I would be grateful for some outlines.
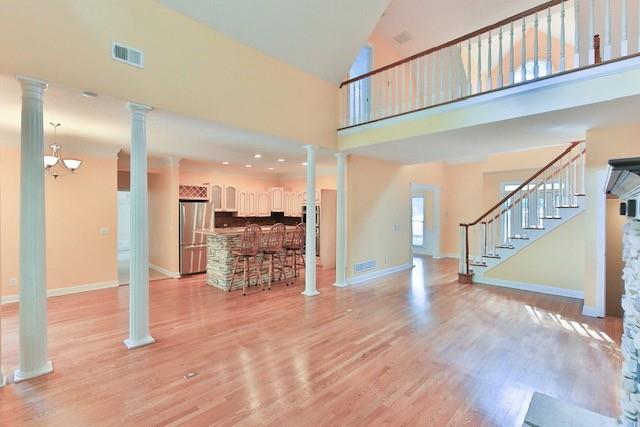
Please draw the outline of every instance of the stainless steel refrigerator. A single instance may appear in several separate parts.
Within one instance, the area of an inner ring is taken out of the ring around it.
[[[180,270],[181,275],[201,273],[206,271],[207,248],[206,236],[200,233],[196,233],[195,230],[200,229],[207,229],[215,227],[215,215],[213,203],[201,202],[192,202],[186,201],[179,204],[180,219],[179,228],[179,248]]]

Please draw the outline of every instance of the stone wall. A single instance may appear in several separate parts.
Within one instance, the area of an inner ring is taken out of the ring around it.
[[[630,220],[624,225],[623,240],[623,258],[625,265],[623,272],[624,288],[624,294],[622,298],[623,316],[623,331],[621,348],[623,357],[622,380],[622,400],[621,404],[622,410],[621,421],[623,426],[638,427],[638,415],[640,411],[640,380],[638,358],[640,351],[640,240],[640,221]]]

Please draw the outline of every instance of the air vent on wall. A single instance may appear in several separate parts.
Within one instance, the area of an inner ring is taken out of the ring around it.
[[[376,261],[374,260],[371,260],[367,261],[358,263],[353,266],[354,273],[358,273],[369,270],[374,269],[376,266]]]
[[[402,44],[408,41],[412,40],[412,37],[406,30],[394,36],[393,35],[393,39],[399,44]]]
[[[129,47],[119,43],[113,42],[112,45],[112,59],[140,68],[144,68],[144,56],[143,52],[137,49]]]

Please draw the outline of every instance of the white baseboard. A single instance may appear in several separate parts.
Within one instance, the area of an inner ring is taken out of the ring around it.
[[[52,297],[72,294],[86,292],[95,290],[116,287],[120,286],[118,280],[111,280],[113,281],[99,282],[90,284],[67,287],[61,288],[51,289],[47,291],[47,298]],[[19,302],[19,294],[9,295],[1,297],[0,303],[3,304]]]
[[[567,289],[532,283],[518,282],[485,276],[479,281],[474,283],[490,285],[535,292],[559,296],[579,299],[583,299],[584,295],[582,291]]]
[[[176,279],[181,277],[180,273],[178,272],[172,272],[168,270],[153,264],[149,264],[150,269],[151,269],[171,278],[172,278]]]
[[[441,253],[438,257],[434,256],[434,259],[451,258],[458,259],[459,257],[458,253]]]
[[[595,317],[604,317],[604,313],[603,313],[595,307],[584,305],[583,307],[582,314],[586,316]]]
[[[412,269],[414,267],[411,263],[407,263],[396,266],[374,271],[360,275],[347,278],[348,285],[352,285],[361,283],[378,278],[395,273]]]

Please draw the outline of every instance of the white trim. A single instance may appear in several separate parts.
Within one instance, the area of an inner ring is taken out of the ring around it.
[[[474,284],[483,284],[521,290],[541,293],[565,297],[580,299],[584,299],[584,293],[581,291],[555,287],[533,283],[519,282],[489,277],[482,277],[482,282],[474,282]]]
[[[113,281],[108,281],[68,287],[59,288],[47,290],[47,298],[85,292],[102,289],[116,287],[120,286],[118,280],[111,280]],[[3,296],[0,301],[1,304],[19,302],[19,297],[18,293],[13,295]]]
[[[595,202],[597,223],[596,224],[596,257],[595,274],[596,288],[595,315],[599,317],[604,317],[605,310],[606,290],[606,195],[604,190],[608,179],[608,169],[602,169],[597,172],[597,189],[604,189],[592,196]]]
[[[586,316],[595,317],[605,317],[604,314],[595,307],[588,306],[584,305],[582,310],[582,314]]]
[[[433,205],[431,208],[433,211],[433,222],[431,232],[432,238],[434,242],[431,245],[431,254],[426,247],[413,246],[412,237],[412,233],[410,233],[410,245],[413,253],[420,255],[430,255],[437,259],[442,258],[441,251],[441,234],[440,187],[432,184],[421,184],[412,182],[410,185],[411,197],[412,199],[414,196],[414,191],[427,190],[433,192]],[[412,220],[411,216],[412,212],[410,206],[409,217],[410,230],[412,226]],[[426,221],[424,224],[423,236],[426,240]],[[425,199],[424,207],[427,208]]]
[[[149,268],[164,275],[170,277],[168,278],[179,279],[182,275],[178,272],[172,272],[159,266],[149,263]]]
[[[396,266],[374,271],[360,275],[347,278],[347,284],[352,285],[361,283],[365,282],[388,275],[412,269],[414,265],[410,263],[407,263]]]
[[[442,253],[437,257],[435,256],[432,258],[437,259],[448,258],[459,259],[459,254],[457,253]]]

